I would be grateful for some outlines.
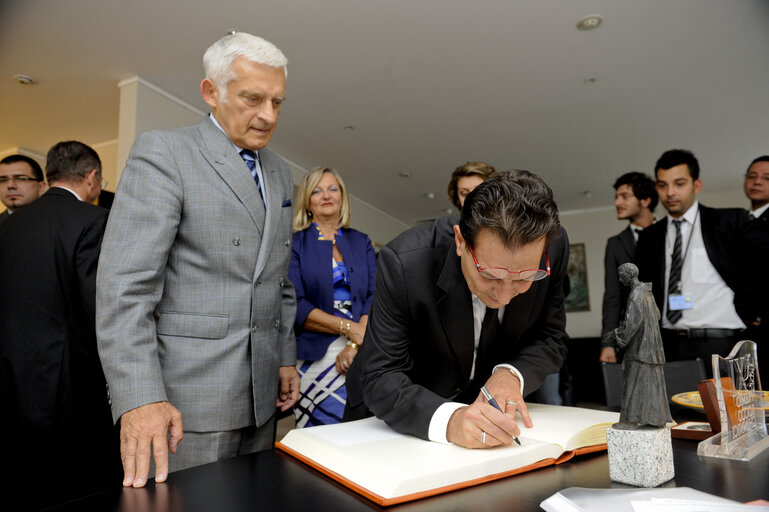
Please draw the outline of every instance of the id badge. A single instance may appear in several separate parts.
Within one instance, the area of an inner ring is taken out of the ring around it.
[[[693,298],[691,294],[677,294],[673,295],[669,295],[669,303],[668,308],[675,311],[680,310],[692,309],[694,306]]]

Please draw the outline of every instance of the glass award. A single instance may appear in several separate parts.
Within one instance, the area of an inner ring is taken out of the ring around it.
[[[769,447],[765,417],[765,408],[769,406],[762,391],[757,359],[757,343],[744,340],[737,343],[727,357],[712,355],[713,374],[720,414],[721,432],[699,443],[697,453],[699,455],[745,461],[749,460]]]

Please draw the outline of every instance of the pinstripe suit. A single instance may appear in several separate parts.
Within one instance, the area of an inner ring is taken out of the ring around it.
[[[268,423],[274,415],[279,380],[278,367],[295,365],[295,342],[292,329],[296,306],[293,286],[286,276],[290,259],[292,176],[286,163],[266,148],[259,152],[266,190],[266,208],[247,167],[226,135],[207,118],[196,126],[144,133],[136,139],[119,185],[104,238],[97,279],[97,330],[99,351],[110,390],[113,418],[144,404],[167,400],[182,413],[185,431],[209,432],[231,430]]]

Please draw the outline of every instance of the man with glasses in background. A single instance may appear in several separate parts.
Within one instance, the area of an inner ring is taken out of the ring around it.
[[[44,192],[46,185],[43,176],[43,172],[39,164],[31,158],[23,155],[16,154],[7,156],[0,161],[0,200],[7,209],[0,214],[0,226],[8,219],[12,213],[34,201]]]
[[[752,160],[745,175],[744,186],[745,193],[751,204],[749,211],[750,217],[748,239],[749,251],[753,260],[758,263],[755,273],[752,277],[753,284],[751,296],[741,302],[743,318],[747,328],[743,338],[758,342],[759,368],[764,368],[765,376],[769,363],[769,296],[766,292],[769,281],[769,269],[765,263],[769,257],[769,155],[764,155]]]
[[[537,176],[524,170],[499,173],[482,183],[467,196],[460,218],[447,217],[407,230],[379,252],[377,287],[364,343],[348,374],[348,401],[345,419],[357,419],[371,412],[398,431],[429,440],[473,448],[486,448],[510,443],[521,433],[513,418],[517,409],[528,427],[532,423],[522,396],[537,389],[547,375],[559,371],[566,353],[564,286],[568,257],[568,238],[559,223],[558,211],[549,187]],[[480,392],[484,385],[503,411],[493,408]]]

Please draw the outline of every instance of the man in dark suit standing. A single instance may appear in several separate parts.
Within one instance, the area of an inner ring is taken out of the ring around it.
[[[59,142],[47,155],[47,175],[51,188],[43,196],[12,215],[0,228],[0,352],[0,429],[5,442],[4,470],[12,473],[2,482],[21,494],[24,506],[36,508],[119,484],[121,474],[117,432],[112,424],[104,377],[97,353],[94,321],[95,281],[101,243],[108,212],[91,204],[101,191],[101,163],[95,151],[79,141]]]
[[[520,431],[513,419],[517,408],[528,427],[532,423],[522,396],[537,389],[547,375],[559,371],[566,353],[565,335],[564,282],[568,258],[568,238],[559,224],[558,213],[550,188],[538,177],[526,171],[501,172],[482,183],[467,196],[460,218],[448,217],[410,229],[384,247],[379,254],[376,292],[363,346],[348,374],[348,408],[345,419],[364,416],[367,408],[398,431],[426,439],[477,448],[510,444]],[[478,391],[484,384],[505,412],[494,409]]]
[[[747,325],[745,338],[758,342],[759,367],[764,369],[765,376],[769,365],[769,295],[766,291],[769,284],[769,269],[765,263],[769,258],[769,155],[764,155],[752,160],[745,175],[744,188],[745,193],[751,203],[749,214],[751,220],[748,241],[752,261],[762,262],[756,266],[756,277],[753,288],[754,293],[740,305],[745,311],[744,320]]]
[[[699,163],[690,151],[674,149],[663,153],[655,167],[656,186],[660,201],[668,212],[667,216],[640,233],[636,256],[641,281],[652,283],[654,296],[662,315],[661,326],[667,361],[704,358],[708,369],[711,354],[726,355],[740,338],[745,326],[735,305],[749,292],[747,284],[751,272],[737,259],[745,256],[745,232],[748,220],[745,209],[715,209],[699,204],[695,197],[703,187],[699,177]]]
[[[13,212],[34,201],[44,192],[46,185],[40,165],[33,159],[24,155],[14,154],[0,160],[0,201],[7,209],[0,214],[0,225],[8,219]]]
[[[619,177],[614,184],[615,194],[615,206],[618,220],[629,220],[629,225],[622,232],[608,239],[605,254],[605,285],[603,301],[602,331],[601,335],[604,340],[607,334],[617,328],[623,318],[628,297],[628,287],[620,286],[618,268],[621,264],[633,262],[639,233],[654,222],[653,212],[658,202],[658,196],[652,180],[645,174],[637,172],[628,172]],[[602,346],[599,358],[601,362],[617,363],[616,349],[613,345],[607,344]]]

